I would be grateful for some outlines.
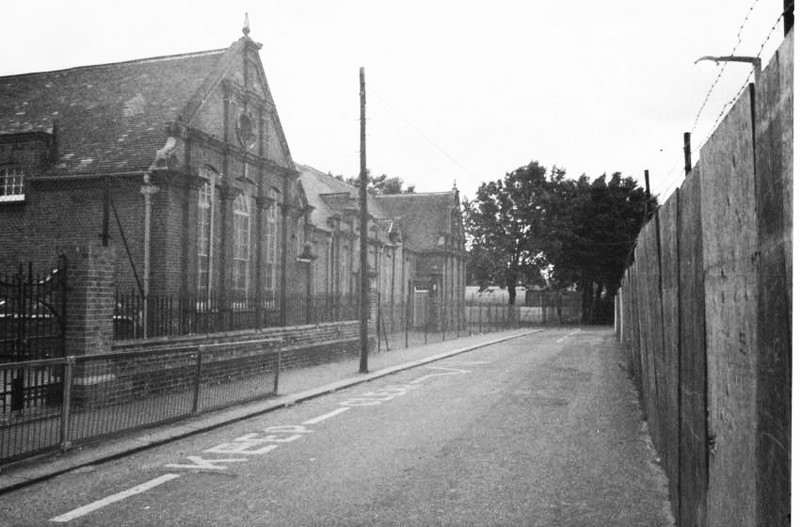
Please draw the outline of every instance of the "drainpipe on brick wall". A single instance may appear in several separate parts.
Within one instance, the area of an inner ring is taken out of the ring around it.
[[[150,174],[144,174],[144,183],[140,189],[141,194],[144,196],[144,257],[143,280],[143,337],[148,338],[148,322],[150,273],[151,223],[152,196],[158,191],[158,187],[150,183]]]

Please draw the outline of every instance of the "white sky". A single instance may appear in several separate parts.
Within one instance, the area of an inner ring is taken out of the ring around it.
[[[367,88],[367,164],[373,175],[398,176],[421,191],[448,191],[455,181],[464,195],[472,196],[481,182],[495,179],[533,160],[566,168],[568,176],[597,176],[618,171],[643,181],[643,170],[649,168],[652,188],[664,198],[683,178],[682,132],[692,130],[695,149],[706,139],[725,104],[735,96],[751,71],[747,64],[729,63],[694,127],[695,118],[722,66],[694,60],[704,55],[756,55],[782,11],[782,0],[541,0],[488,2],[419,0],[381,2],[374,0],[140,1],[69,1],[13,2],[4,8],[3,38],[5,51],[0,60],[0,76],[227,47],[240,36],[245,12],[249,13],[252,39],[265,44],[260,54],[294,160],[327,172],[355,177],[359,169],[359,67],[365,67]],[[774,29],[761,54],[765,65],[783,38],[782,22]]]

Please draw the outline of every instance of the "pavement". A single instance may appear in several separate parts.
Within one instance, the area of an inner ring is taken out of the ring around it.
[[[476,349],[539,332],[544,330],[527,328],[496,333],[483,334],[443,341],[431,342],[423,346],[395,349],[369,355],[369,374],[358,373],[359,362],[357,358],[311,367],[280,372],[278,396],[191,417],[178,422],[149,428],[97,443],[80,445],[64,453],[43,455],[4,468],[0,478],[0,494],[40,482],[79,468],[95,465],[140,451],[197,434],[265,413],[290,406],[358,384]]]

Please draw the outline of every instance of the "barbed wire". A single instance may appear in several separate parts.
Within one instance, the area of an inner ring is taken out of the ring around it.
[[[694,132],[699,121],[701,115],[709,100],[712,93],[717,85],[725,70],[728,62],[724,62],[717,76],[706,95],[702,104],[696,115],[692,128],[690,132]],[[748,11],[737,33],[737,41],[729,55],[735,55],[735,53],[742,41],[742,32],[744,27],[748,21],[756,5],[761,0],[755,0]]]
[[[733,97],[725,103],[710,128],[710,131],[702,143],[698,146],[697,151],[706,144],[714,132],[729,108],[733,106],[739,99],[747,88],[755,72],[751,69],[744,82]],[[770,29],[766,37],[761,44],[755,57],[760,58],[766,45],[772,37],[775,30],[783,19],[787,11],[793,9],[793,1],[789,8],[778,16],[775,22]]]
[[[703,141],[695,144],[691,151],[691,159],[695,160],[701,150],[711,137],[728,110],[738,101],[750,83],[754,73],[752,69],[743,83],[732,98],[727,101],[722,107],[711,126],[708,134]],[[678,182],[686,176],[680,172],[673,176],[675,170],[683,161],[683,156],[675,160],[675,162],[668,172],[664,180],[654,187],[653,196],[668,191],[671,186],[677,186]],[[777,18],[759,47],[756,57],[760,58],[766,45],[772,37],[776,29],[787,13],[793,9],[794,3],[792,2],[787,9],[780,14]],[[691,132],[695,131],[701,114],[706,106],[714,89],[718,83],[728,63],[724,61],[719,73],[710,88],[695,118]],[[731,53],[733,56],[742,40],[742,31],[755,7],[760,0],[755,0],[748,11],[737,33],[737,41]]]

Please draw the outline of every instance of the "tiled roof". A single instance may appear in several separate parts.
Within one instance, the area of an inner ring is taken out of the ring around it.
[[[368,211],[380,224],[395,230],[398,225],[390,220],[398,220],[407,248],[418,251],[433,250],[440,248],[437,244],[442,233],[450,231],[450,212],[457,201],[457,192],[453,190],[447,192],[368,196]],[[321,229],[328,230],[327,219],[353,206],[357,207],[358,189],[329,175],[310,167],[298,164],[297,168],[300,173],[300,180],[309,203],[314,207],[311,217],[312,223]]]
[[[358,192],[357,188],[309,166],[296,164],[296,168],[300,173],[300,180],[305,192],[309,205],[313,206],[314,210],[311,215],[311,222],[317,227],[324,230],[328,230],[327,221],[331,216],[343,213],[347,208],[358,208]],[[372,216],[379,219],[388,217],[379,205],[374,196],[368,194],[367,208]]]
[[[441,233],[449,232],[450,224],[450,212],[456,201],[456,191],[451,191],[440,193],[401,194],[377,196],[376,200],[387,217],[399,218],[406,245],[411,249],[418,251],[433,250],[439,248],[437,244]]]
[[[55,120],[57,124],[58,158],[49,172],[61,174],[146,170],[152,163],[157,150],[164,147],[167,138],[166,125],[177,117],[227,50],[219,50],[38,73],[0,77],[0,135],[27,132],[52,132]]]

